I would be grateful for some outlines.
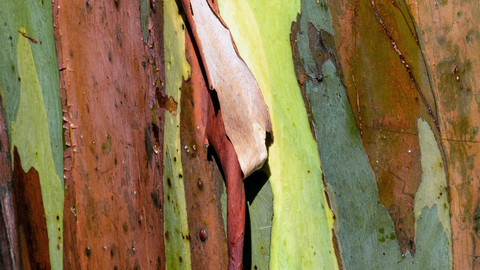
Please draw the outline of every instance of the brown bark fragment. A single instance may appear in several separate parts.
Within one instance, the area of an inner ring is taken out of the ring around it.
[[[177,105],[178,103],[171,97],[164,96],[157,92],[156,93],[156,97],[159,102],[159,104],[160,108],[164,108],[170,112],[174,116],[178,115],[177,114],[176,109],[177,111]]]
[[[311,112],[310,106],[310,102],[308,99],[306,91],[306,84],[310,78],[309,78],[307,73],[303,67],[298,49],[298,45],[296,41],[297,37],[297,34],[301,31],[300,26],[300,13],[297,16],[297,21],[292,22],[290,37],[290,42],[292,50],[292,56],[294,64],[295,73],[300,90],[304,103],[307,113],[309,120],[310,129],[312,133],[313,138],[317,139]]]

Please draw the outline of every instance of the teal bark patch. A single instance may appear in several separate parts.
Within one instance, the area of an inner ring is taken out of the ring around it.
[[[413,259],[409,253],[402,255],[396,237],[393,223],[388,212],[379,201],[375,176],[369,164],[353,114],[335,64],[328,59],[321,67],[323,78],[319,85],[311,80],[306,83],[307,94],[310,104],[312,116],[318,141],[318,150],[325,176],[325,181],[331,204],[336,217],[334,225],[339,244],[342,262],[345,269],[450,269],[451,252],[449,231],[446,224],[443,205],[433,204],[426,194],[418,194],[417,201],[428,200],[416,208],[416,239],[417,250]],[[302,3],[301,30],[306,33],[297,35],[298,48],[304,68],[307,72],[315,64],[310,47],[308,35],[308,22],[312,22],[318,30],[331,31],[330,15],[325,8],[325,0],[304,0]],[[422,166],[424,173],[423,182],[430,175],[439,176],[434,179],[441,179],[441,172],[436,167],[440,167],[441,157],[433,133],[426,122],[419,137],[425,141],[422,151]],[[428,175],[428,169],[434,162],[436,166]],[[430,190],[431,184],[426,183],[425,190]],[[319,21],[318,16],[323,16],[324,20]]]
[[[264,172],[265,168],[260,171],[257,171],[245,180],[245,188],[247,205],[246,222],[244,252],[244,269],[268,269],[270,257],[270,239],[273,216],[273,195],[271,185],[268,180],[268,175]]]
[[[347,269],[423,269],[450,269],[450,255],[449,240],[440,221],[436,204],[430,209],[425,207],[416,220],[416,239],[417,251],[413,259],[408,252],[403,258],[394,231],[394,226],[387,210],[380,204],[377,190],[375,177],[363,148],[359,132],[342,84],[336,74],[336,69],[331,61],[327,61],[322,67],[324,78],[320,86],[310,81],[307,84],[307,93],[312,109],[312,113],[318,119],[322,119],[315,127],[318,139],[318,149],[325,175],[325,180],[334,212],[337,218],[334,224],[342,256],[343,265]],[[432,268],[431,265],[437,265],[438,268]]]
[[[427,209],[417,218],[416,242],[417,246],[417,252],[414,259],[407,253],[403,258],[400,253],[400,249],[395,235],[393,223],[387,211],[379,202],[375,178],[362,144],[359,132],[344,89],[338,77],[335,65],[329,60],[322,66],[323,80],[321,84],[317,85],[310,80],[307,84],[307,95],[309,99],[313,116],[317,119],[323,119],[315,124],[315,129],[317,134],[319,154],[322,162],[332,206],[337,218],[334,224],[339,242],[343,264],[346,269],[419,269],[424,266],[430,269],[432,263],[438,265],[439,269],[449,269],[449,242],[437,215],[437,208]],[[438,225],[442,231],[427,231],[432,228],[438,229]],[[431,212],[435,212],[434,219]],[[307,58],[310,54],[301,57]]]

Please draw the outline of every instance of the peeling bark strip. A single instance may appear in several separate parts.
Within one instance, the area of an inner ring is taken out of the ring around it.
[[[228,28],[219,16],[215,13],[207,2],[203,0],[181,0],[200,52],[210,89],[216,90],[220,105],[223,110],[224,125],[227,136],[232,143],[238,158],[244,177],[248,176],[263,165],[268,155],[265,144],[266,132],[271,132],[272,129],[268,110],[259,87],[253,75],[238,54]]]
[[[217,113],[211,98],[209,99],[208,110],[208,122],[206,130],[206,136],[216,150],[225,176],[227,191],[227,229],[229,261],[229,270],[238,269],[242,269],[243,248],[245,225],[245,213],[246,209],[245,200],[245,192],[242,179],[242,173],[238,159],[232,144],[226,134],[224,127],[224,122],[222,118],[222,111],[219,109]]]

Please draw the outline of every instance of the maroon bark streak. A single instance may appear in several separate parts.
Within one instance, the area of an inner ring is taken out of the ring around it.
[[[18,233],[15,223],[15,216],[14,205],[15,199],[13,187],[13,178],[10,153],[9,142],[4,115],[1,96],[0,97],[0,191],[1,189],[0,198],[0,269],[19,269],[19,254],[17,238]]]
[[[17,149],[15,147],[14,152],[14,174],[16,181],[16,194],[17,204],[16,211],[18,218],[18,225],[21,244],[21,269],[28,269],[30,264],[35,269],[51,269],[49,257],[48,237],[47,232],[45,214],[41,192],[39,176],[37,171],[32,167],[27,173],[23,170]]]
[[[210,98],[208,110],[208,120],[206,132],[206,136],[216,151],[220,161],[225,177],[227,188],[227,233],[229,252],[229,269],[241,269],[243,254],[243,245],[245,225],[245,192],[243,184],[243,177],[238,159],[233,146],[226,136],[220,108],[216,114],[212,100]]]

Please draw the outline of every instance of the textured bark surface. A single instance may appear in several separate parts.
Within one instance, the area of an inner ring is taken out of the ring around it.
[[[66,149],[65,154],[65,246],[64,257],[65,269],[123,269],[127,268],[142,269],[164,269],[163,218],[162,155],[156,155],[162,151],[162,134],[164,109],[160,107],[155,95],[155,90],[158,86],[162,94],[163,71],[162,66],[162,5],[153,1],[147,41],[143,41],[140,20],[139,2],[119,1],[100,2],[94,1],[66,1],[60,0],[53,3],[56,43],[61,81]]]

